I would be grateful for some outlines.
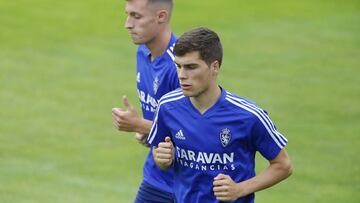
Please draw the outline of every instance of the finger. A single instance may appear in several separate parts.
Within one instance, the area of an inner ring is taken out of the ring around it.
[[[172,144],[170,143],[164,142],[160,142],[158,145],[159,148],[162,148],[166,149],[171,150],[172,146]]]
[[[124,111],[120,108],[113,108],[112,111],[112,113],[117,115],[118,114]]]
[[[156,147],[154,146],[153,145],[152,150],[153,156],[156,157]]]
[[[158,146],[157,150],[156,148],[157,152],[156,150],[157,153],[172,154],[172,152],[171,148],[165,148],[161,146]]]
[[[113,121],[118,123],[122,120],[121,119],[118,115],[114,114],[112,114]]]
[[[228,176],[221,173],[219,173],[214,179],[215,180],[219,180],[224,179]]]
[[[142,143],[147,139],[147,135],[139,133],[135,133],[135,139]]]
[[[165,143],[169,144],[169,147],[172,148],[173,148],[173,144],[171,139],[168,135],[166,138],[165,136]]]
[[[112,112],[113,117],[119,118],[124,116],[125,112],[126,111],[121,110],[123,109],[118,108],[113,111]]]
[[[229,195],[228,192],[214,192],[214,195],[218,198],[223,198],[228,196]]]
[[[228,180],[227,179],[223,179],[221,180],[216,180],[213,182],[213,186],[215,187],[220,186],[228,185]]]
[[[214,192],[223,192],[228,191],[228,187],[223,185],[219,186],[214,186],[213,189]]]
[[[114,127],[118,130],[120,130],[119,126],[118,126],[117,122],[113,122]]]
[[[170,143],[171,142],[171,138],[168,136],[166,137],[165,138],[165,142]]]
[[[139,140],[141,140],[143,135],[144,134],[138,133],[136,131],[135,136],[135,138]]]
[[[124,95],[123,98],[123,103],[127,109],[132,109],[132,106],[129,102],[127,96]]]
[[[157,152],[156,155],[157,158],[160,159],[167,160],[171,160],[172,159],[172,155],[168,153],[163,153]]]
[[[155,156],[154,154],[155,159],[164,161],[164,162],[172,160],[172,155],[167,153],[163,153],[156,151]]]
[[[141,136],[141,134],[137,133],[135,133],[135,139],[140,143],[142,141]]]
[[[118,110],[117,106],[116,108],[112,108],[112,113],[114,113],[118,111]]]
[[[226,195],[218,196],[215,195],[217,200],[222,201],[231,201],[232,199]]]
[[[136,133],[135,136],[134,136],[138,143],[144,146],[145,147],[149,147],[148,143],[146,141],[147,136],[146,138],[146,136],[142,134]]]

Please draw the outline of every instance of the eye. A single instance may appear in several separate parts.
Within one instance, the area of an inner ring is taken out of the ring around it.
[[[196,69],[197,67],[197,65],[195,64],[190,64],[185,67],[188,69]]]
[[[133,17],[136,19],[140,19],[142,16],[139,14],[135,14]]]
[[[131,12],[130,15],[130,16],[135,19],[139,19],[143,16],[141,15],[140,14],[135,12]]]

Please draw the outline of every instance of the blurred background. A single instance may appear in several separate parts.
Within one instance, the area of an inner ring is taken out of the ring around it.
[[[148,150],[136,143],[133,133],[120,133],[112,126],[111,107],[122,107],[121,97],[126,94],[132,103],[139,108],[135,81],[135,47],[123,26],[125,21],[124,0],[66,0],[60,1],[46,0],[0,0],[0,203],[83,203],[125,203],[133,201],[142,177],[142,165]],[[178,36],[194,27],[205,26],[215,30],[219,35],[224,45],[224,58],[219,81],[227,90],[257,102],[259,106],[267,110],[280,131],[289,139],[287,149],[294,165],[294,173],[290,178],[272,188],[255,194],[257,202],[272,203],[284,202],[299,203],[360,202],[360,105],[360,2],[355,0],[307,0],[299,1],[277,0],[272,1],[258,0],[251,1],[235,0],[218,1],[200,0],[176,0],[172,20],[173,30]],[[260,156],[257,162],[257,172],[265,167],[267,163]]]

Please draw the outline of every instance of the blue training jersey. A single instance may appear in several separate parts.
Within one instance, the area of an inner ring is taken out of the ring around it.
[[[223,88],[221,91],[221,96],[218,100],[212,107],[202,114],[193,106],[189,98],[184,96],[181,89],[179,89],[165,95],[161,98],[151,131],[148,137],[148,143],[152,146],[157,146],[159,142],[164,142],[165,136],[170,136],[175,148],[174,175],[174,192],[178,203],[211,203],[218,202],[214,196],[213,187],[214,178],[220,173],[228,175],[237,183],[251,178],[255,176],[255,152],[260,152],[266,159],[271,160],[276,157],[287,142],[286,138],[278,132],[266,112],[250,101],[225,91]],[[232,202],[241,203],[245,203],[254,202],[254,193]]]
[[[150,50],[144,45],[139,45],[137,52],[137,64],[136,69],[137,89],[142,109],[143,117],[148,120],[153,120],[154,114],[158,105],[159,99],[165,94],[179,87],[179,84],[176,69],[174,62],[173,47],[176,41],[176,36],[172,34],[170,41],[166,50],[162,55],[157,57],[152,61],[150,61]],[[149,184],[167,192],[173,193],[173,170],[166,171],[160,170],[156,165],[154,161],[150,150],[145,161],[143,169],[143,180]]]

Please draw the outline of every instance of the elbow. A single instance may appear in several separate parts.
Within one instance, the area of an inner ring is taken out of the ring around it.
[[[284,174],[284,178],[287,178],[292,175],[293,171],[293,166],[290,160],[289,160],[283,165],[283,169],[282,167]]]
[[[291,160],[285,151],[284,150],[282,154],[285,155],[280,159],[278,163],[279,163],[279,169],[282,171],[283,179],[285,179],[292,175],[293,171],[293,165]]]

